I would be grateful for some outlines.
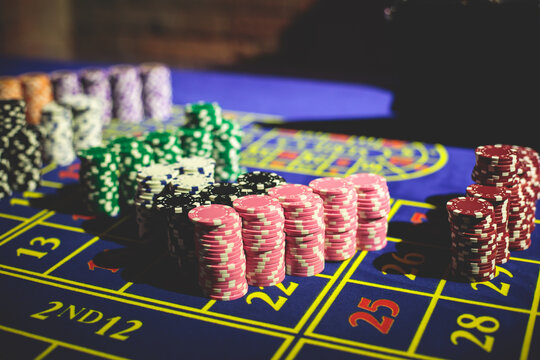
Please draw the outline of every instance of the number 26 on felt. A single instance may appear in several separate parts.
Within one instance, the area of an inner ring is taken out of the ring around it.
[[[395,319],[399,314],[400,310],[399,305],[392,301],[387,299],[380,299],[373,301],[370,299],[362,297],[357,307],[363,310],[352,313],[349,317],[349,324],[353,327],[357,327],[360,321],[366,322],[383,334],[388,334],[393,324]],[[371,313],[377,312],[380,308],[385,308],[390,310],[391,317],[383,315],[380,321]]]

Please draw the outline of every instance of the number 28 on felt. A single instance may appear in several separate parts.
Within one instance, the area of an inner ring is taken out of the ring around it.
[[[400,309],[397,303],[387,299],[378,299],[374,301],[370,299],[362,297],[357,307],[363,310],[352,313],[349,317],[349,324],[353,327],[357,327],[360,321],[366,322],[383,334],[388,334],[394,322],[395,318],[399,315]],[[390,311],[390,316],[391,317],[384,315],[379,319],[373,315],[380,310],[385,308]]]

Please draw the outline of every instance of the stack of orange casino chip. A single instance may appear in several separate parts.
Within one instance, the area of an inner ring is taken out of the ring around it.
[[[47,104],[53,100],[53,93],[50,79],[48,75],[44,73],[27,73],[20,76],[24,98],[27,104],[27,121],[29,124],[36,125],[40,123],[42,108]]]
[[[6,76],[2,76],[0,79],[0,99],[3,100],[19,99],[23,99],[23,93],[22,86],[20,80],[16,77]]]

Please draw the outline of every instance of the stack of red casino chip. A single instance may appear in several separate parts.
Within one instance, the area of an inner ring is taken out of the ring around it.
[[[468,196],[484,199],[490,202],[494,209],[494,217],[493,219],[496,230],[496,237],[497,249],[496,264],[503,264],[507,262],[510,256],[509,245],[508,222],[508,205],[511,192],[507,188],[503,187],[490,186],[477,184],[472,184],[467,187],[466,192]]]
[[[325,259],[329,261],[341,261],[351,258],[356,253],[356,236],[358,219],[357,216],[357,194],[353,186],[346,180],[342,178],[330,177],[313,179],[309,184],[313,191],[323,199],[325,230]]]
[[[479,184],[492,186],[507,187],[511,192],[508,208],[508,217],[509,251],[528,249],[531,243],[530,234],[531,213],[529,209],[523,189],[523,183],[518,175],[521,165],[518,161],[517,151],[508,145],[485,145],[479,146],[475,149],[476,163],[472,173],[472,180]]]
[[[497,252],[496,231],[493,206],[486,200],[475,197],[458,197],[448,201],[446,205],[448,214],[452,240],[451,249],[452,254],[451,261],[451,269],[454,276],[474,282],[488,281],[495,278]]]
[[[539,155],[536,151],[529,147],[525,147],[513,145],[510,147],[516,151],[519,165],[518,170],[518,176],[522,185],[522,189],[526,204],[527,204],[527,209],[528,217],[530,221],[529,225],[531,234],[535,227],[536,209],[536,203],[539,198],[540,182],[540,174]]]
[[[189,211],[188,216],[190,220],[194,225],[194,236],[198,265],[198,274],[199,284],[205,295],[212,299],[225,301],[238,299],[244,296],[248,290],[248,285],[246,279],[246,261],[243,249],[241,230],[242,226],[241,218],[233,208],[225,205],[217,204],[199,206]]]
[[[246,277],[249,285],[258,286],[272,286],[281,283],[285,276],[285,253],[284,214],[279,201],[271,196],[262,195],[249,195],[233,200],[233,206],[242,219],[242,236],[246,258]]]
[[[325,232],[323,205],[322,199],[318,195],[314,194],[311,188],[305,185],[299,184],[283,184],[268,189],[268,195],[278,200],[283,208],[284,212],[284,228],[286,245],[285,260],[286,271],[288,275],[305,277],[315,275],[323,271],[325,266],[324,244]]]
[[[360,250],[374,251],[382,249],[387,245],[388,215],[390,210],[390,196],[386,180],[383,176],[371,173],[356,173],[345,178],[354,186],[358,197],[357,203],[358,225],[356,238],[357,248]]]

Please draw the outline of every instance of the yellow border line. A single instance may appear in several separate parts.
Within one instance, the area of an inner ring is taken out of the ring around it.
[[[43,186],[49,187],[57,189],[59,189],[63,188],[64,184],[63,183],[46,180],[42,180],[40,184]]]
[[[526,360],[529,354],[532,337],[534,329],[540,301],[540,272],[537,280],[536,287],[527,325],[521,352],[520,359],[522,360]]]
[[[48,172],[53,171],[56,167],[57,169],[57,164],[55,162],[51,162],[46,166],[41,169],[41,175],[47,174]]]
[[[0,213],[0,217],[12,220],[21,221],[25,221],[29,218],[14,215],[8,214]]]
[[[103,298],[117,302],[141,307],[152,310],[184,317],[224,326],[235,328],[241,330],[285,339],[293,336],[291,335],[256,327],[235,323],[194,314],[144,303],[131,300],[116,296],[113,296],[60,284],[45,280],[33,278],[20,274],[10,273],[0,269],[0,274],[6,275],[33,282],[83,294]]]
[[[56,348],[58,347],[58,345],[57,343],[53,343],[48,347],[33,360],[41,360],[47,356],[49,354]]]
[[[409,359],[407,358],[391,356],[387,354],[376,353],[360,349],[319,341],[305,338],[298,339],[299,340],[285,359],[286,360],[291,360],[295,358],[301,350],[306,344],[330,349],[350,353],[356,355],[360,355],[375,358],[389,360],[396,360]]]
[[[23,221],[23,223],[19,224],[6,232],[4,234],[0,235],[0,239],[2,239],[6,237],[10,234],[19,230],[19,229],[24,227],[31,223],[40,217],[46,214],[49,210],[45,209],[30,217]]]
[[[32,222],[29,221],[24,224],[28,226],[22,226],[19,230],[9,236],[4,238],[0,237],[1,241],[0,242],[0,246],[4,245],[22,233],[40,224],[40,222],[47,218],[51,217],[56,212],[52,211],[44,210],[46,213],[38,218],[34,217],[28,220],[32,219],[36,220]],[[39,213],[40,215],[43,211]],[[18,224],[21,225],[23,224]]]
[[[96,356],[114,360],[123,360],[127,359],[127,358],[114,355],[91,349],[77,345],[57,340],[43,336],[5,326],[0,324],[0,329],[7,332],[22,336],[36,340],[45,342],[70,349]]]
[[[99,239],[98,235],[85,243],[65,257],[63,259],[52,266],[42,274],[46,276],[77,255],[87,248],[92,245],[99,240]]]
[[[435,308],[437,303],[446,283],[446,280],[442,279],[439,283],[435,292],[433,295],[428,307],[420,323],[408,349],[407,353],[412,354],[416,353],[416,350],[419,344],[427,326],[431,318],[431,316]]]

